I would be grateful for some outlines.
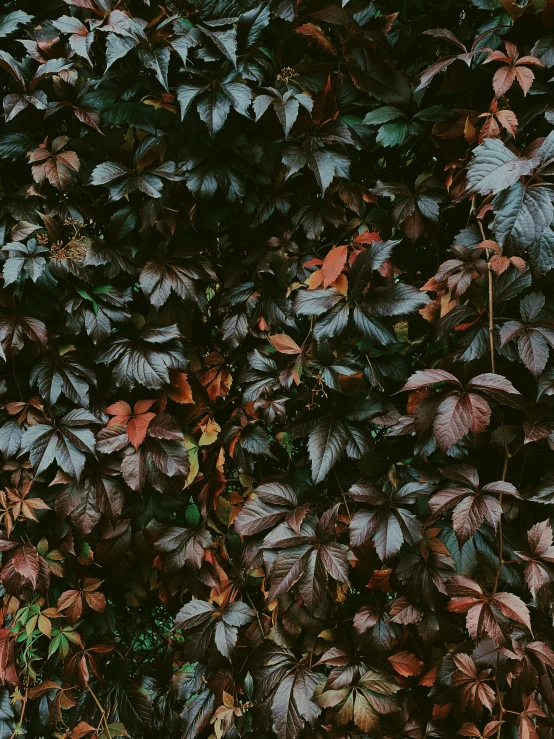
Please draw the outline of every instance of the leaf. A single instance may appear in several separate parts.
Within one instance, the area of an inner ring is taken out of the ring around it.
[[[336,281],[345,266],[348,250],[348,245],[344,245],[332,249],[325,257],[321,268],[322,280],[324,289]]]
[[[11,565],[22,579],[28,581],[35,589],[39,573],[39,556],[36,548],[30,544],[25,544],[17,549],[10,560]]]
[[[235,519],[235,528],[238,533],[245,535],[251,535],[272,527],[281,521],[287,514],[290,508],[299,505],[293,489],[286,485],[275,482],[257,487],[254,492],[257,497],[247,502],[242,508]]]
[[[107,426],[122,425],[126,427],[126,433],[128,438],[134,447],[138,449],[145,439],[147,430],[151,420],[155,417],[155,413],[148,411],[156,400],[145,400],[136,402],[133,411],[127,403],[121,401],[111,405],[106,409],[107,413],[113,416]]]
[[[308,448],[312,469],[312,478],[315,484],[323,481],[329,472],[336,464],[345,452],[348,439],[348,434],[344,422],[329,415],[320,419],[308,435]]]
[[[320,708],[311,699],[319,680],[316,674],[302,665],[297,665],[279,682],[271,703],[271,709],[273,720],[273,729],[279,739],[295,739],[303,729],[305,722],[313,724],[320,713]]]
[[[510,187],[519,181],[521,177],[530,173],[538,164],[538,160],[517,158],[499,139],[487,139],[474,150],[467,174],[469,191],[485,195],[491,193],[498,193]]]
[[[169,47],[164,46],[155,46],[144,52],[141,57],[142,62],[146,68],[153,70],[156,77],[165,90],[168,91],[168,75],[170,55]]]
[[[205,123],[212,138],[223,128],[231,108],[231,101],[227,95],[221,90],[213,89],[212,91],[203,93],[199,98],[197,103],[197,107],[201,120]]]
[[[298,346],[292,338],[285,334],[277,334],[269,337],[269,340],[273,347],[280,353],[294,355],[300,354],[302,352],[302,348]]]
[[[6,37],[16,31],[20,25],[24,25],[32,21],[33,17],[27,13],[21,10],[16,10],[14,11],[0,16],[0,38]]]
[[[540,185],[528,187],[517,181],[513,186],[496,196],[493,202],[495,217],[492,226],[498,242],[503,249],[510,248],[520,251],[530,246],[534,242],[539,240],[545,230],[551,223],[554,213],[554,208],[548,190]]]
[[[145,387],[156,389],[170,384],[170,370],[180,370],[186,367],[186,363],[181,344],[178,340],[180,334],[175,325],[161,328],[156,328],[144,331],[137,339],[116,338],[100,349],[97,354],[97,361],[108,364],[112,366],[116,385],[131,389],[138,383]]]
[[[425,664],[414,655],[408,652],[399,652],[387,658],[395,671],[402,676],[407,677],[417,675],[421,673]]]
[[[63,417],[57,426],[39,424],[29,427],[22,437],[21,442],[21,453],[30,453],[31,462],[36,469],[37,474],[47,469],[55,460],[64,471],[78,480],[82,475],[86,459],[86,453],[93,453],[95,449],[95,439],[91,431],[83,426],[93,423],[98,423],[97,419],[86,411],[79,409],[70,412]]]

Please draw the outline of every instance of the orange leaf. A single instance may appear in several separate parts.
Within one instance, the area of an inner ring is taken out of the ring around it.
[[[391,656],[387,659],[391,664],[394,670],[400,675],[405,677],[417,675],[421,673],[424,666],[423,662],[419,660],[416,656],[408,652],[400,652]]]
[[[85,721],[82,721],[73,728],[71,734],[72,739],[81,739],[86,736],[92,732],[96,732],[96,729]]]
[[[432,687],[435,683],[438,672],[438,667],[433,667],[422,676],[419,681],[418,685],[426,687]]]
[[[302,350],[292,338],[285,334],[277,334],[269,337],[269,340],[273,347],[280,353],[293,355],[301,353]]]
[[[326,288],[338,278],[342,271],[345,265],[347,257],[348,247],[347,245],[342,245],[331,250],[326,256],[321,269],[323,280],[323,287]]]
[[[119,401],[106,408],[106,413],[115,417],[108,422],[108,426],[119,424],[125,425],[132,413],[131,407],[124,401]]]
[[[135,449],[138,449],[145,439],[147,429],[151,420],[155,417],[156,414],[151,412],[146,412],[129,419],[126,430],[128,437]]]
[[[176,402],[185,404],[194,403],[191,388],[185,373],[172,371],[170,375],[170,387],[167,392],[170,398]]]
[[[380,234],[374,231],[367,231],[357,235],[354,241],[358,244],[366,244],[381,240]]]

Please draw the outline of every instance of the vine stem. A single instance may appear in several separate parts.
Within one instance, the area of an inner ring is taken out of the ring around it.
[[[494,338],[494,310],[493,287],[493,270],[490,263],[491,253],[489,249],[485,249],[486,253],[488,273],[488,320],[489,342],[491,361],[491,369],[493,374],[495,374],[495,361]],[[486,238],[482,222],[477,218],[478,223],[483,241],[486,241]]]
[[[87,689],[93,699],[99,710],[101,714],[102,720],[104,724],[107,739],[112,739],[112,738],[107,720],[105,711],[101,704],[96,695],[88,683],[87,684]]]
[[[493,270],[490,263],[491,257],[491,249],[485,248],[488,273],[488,320],[489,342],[491,369],[492,373],[496,375],[495,354],[494,329],[494,317]],[[500,580],[501,571],[503,564],[503,535],[502,512],[503,494],[500,492],[499,497],[500,515],[498,537],[499,554],[498,555],[498,563],[493,590],[494,595],[497,591]],[[499,663],[499,655],[497,654],[496,668],[494,678],[499,706],[499,721],[503,723],[504,708],[500,688],[498,681]],[[505,481],[510,457],[504,427],[502,423],[503,438],[504,442],[504,461],[501,481]],[[477,219],[483,242],[485,242],[486,238],[482,222],[478,217]],[[500,723],[495,739],[501,739],[502,723]]]
[[[501,569],[504,563],[503,556],[503,538],[502,515],[502,502],[503,496],[501,492],[499,495],[499,504],[501,509],[499,525],[499,554],[498,565],[493,590],[493,594],[497,592],[501,573]],[[498,682],[499,662],[499,655],[497,652],[497,658],[494,678],[498,699],[500,712],[498,721],[503,722],[504,708]],[[502,422],[502,429],[505,455],[502,476],[502,481],[505,481],[507,473],[509,461],[513,455],[509,453],[504,425]],[[502,722],[498,728],[496,739],[501,739]]]

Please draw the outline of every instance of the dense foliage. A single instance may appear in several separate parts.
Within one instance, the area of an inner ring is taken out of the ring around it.
[[[4,116],[0,134],[0,439],[2,487],[0,491],[0,738],[110,739],[124,735],[137,739],[333,739],[455,737],[554,738],[554,365],[548,356],[554,348],[554,1],[544,0],[80,0],[8,0],[0,16],[0,70]]]

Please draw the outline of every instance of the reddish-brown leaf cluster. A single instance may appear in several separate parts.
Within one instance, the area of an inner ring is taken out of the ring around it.
[[[554,130],[554,3],[549,0],[187,0],[5,0],[0,11],[0,76],[3,114],[0,135],[0,738],[89,739],[452,739],[457,736],[500,739],[554,739],[554,507]]]

